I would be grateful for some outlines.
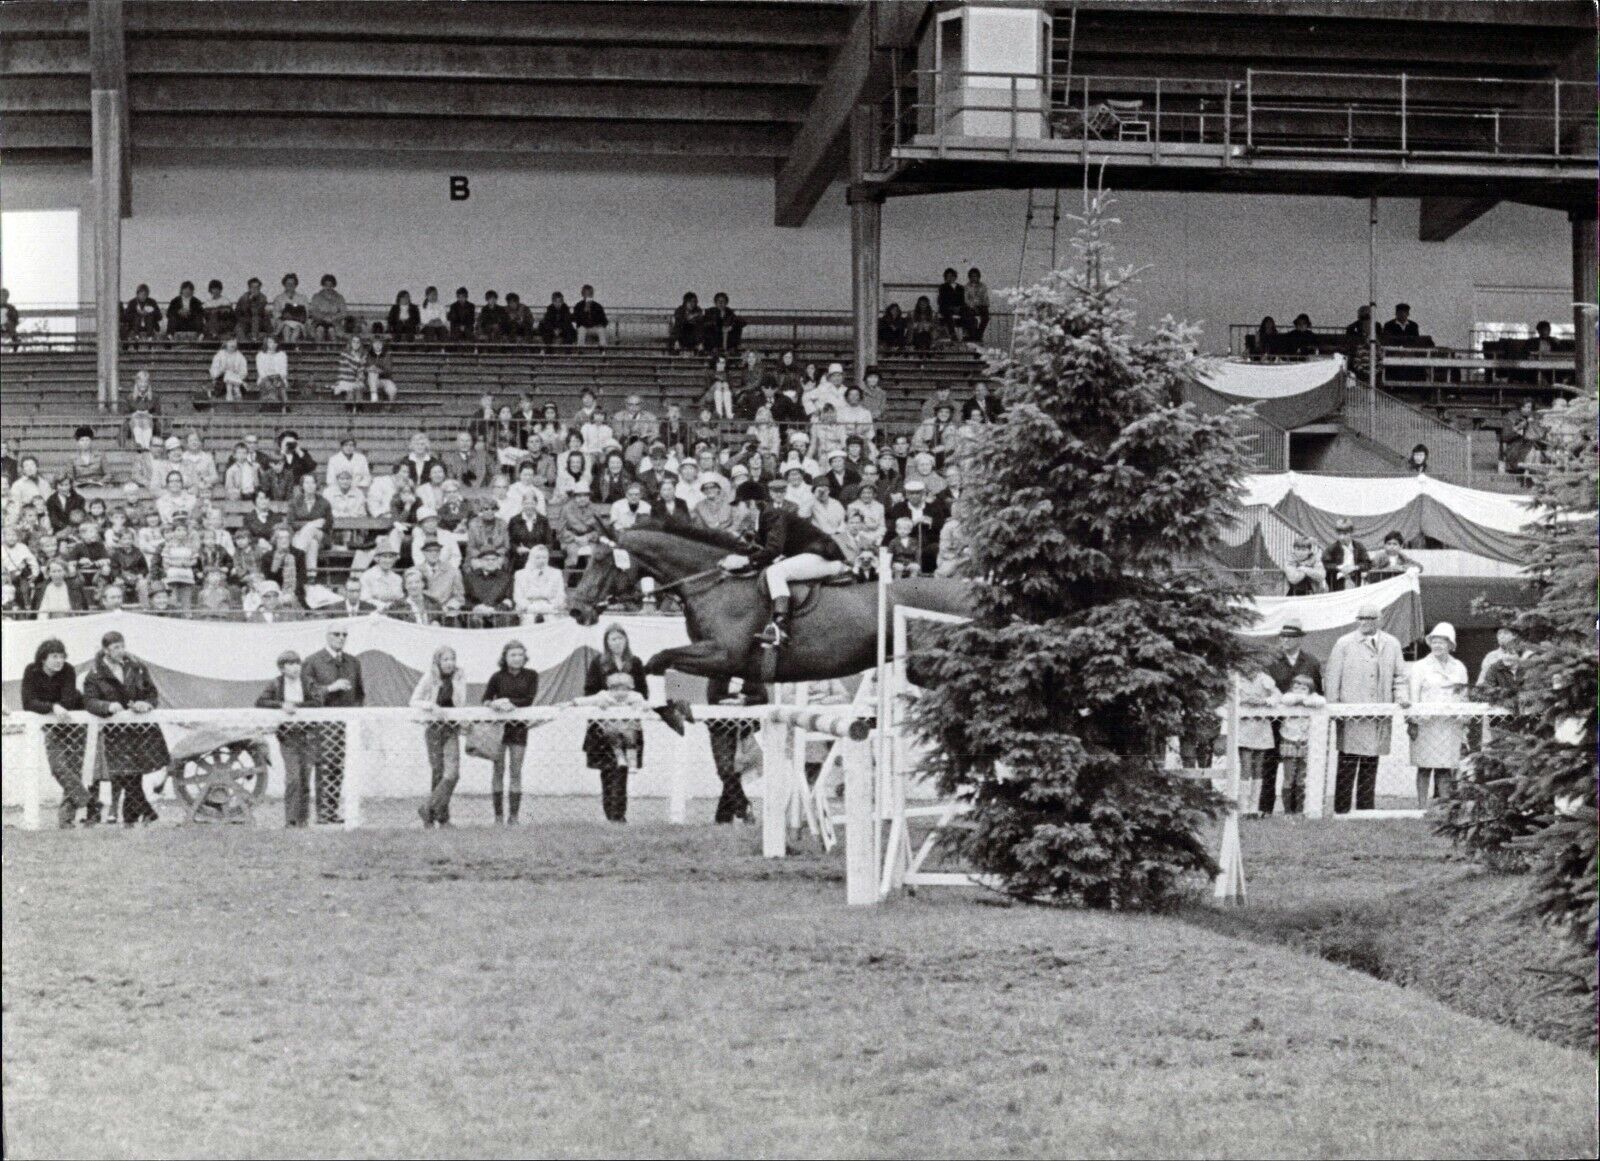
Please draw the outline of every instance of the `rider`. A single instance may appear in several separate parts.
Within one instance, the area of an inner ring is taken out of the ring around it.
[[[735,554],[722,558],[721,567],[728,571],[738,571],[753,563],[764,567],[767,584],[773,600],[772,621],[759,637],[765,647],[775,648],[787,640],[790,603],[789,582],[824,579],[836,576],[847,570],[842,549],[833,539],[805,518],[785,499],[786,481],[780,477],[768,481],[768,501],[759,514],[756,537],[757,546],[751,557]]]

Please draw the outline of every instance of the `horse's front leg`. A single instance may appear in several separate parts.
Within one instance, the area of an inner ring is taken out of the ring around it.
[[[736,661],[725,648],[714,642],[706,641],[662,650],[651,657],[645,665],[645,672],[652,676],[662,676],[670,669],[697,677],[734,676],[741,675]]]

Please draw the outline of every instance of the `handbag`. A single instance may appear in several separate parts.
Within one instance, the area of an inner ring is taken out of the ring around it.
[[[471,723],[467,729],[465,739],[465,750],[467,754],[491,762],[497,761],[503,751],[505,724],[500,722],[482,721]]]

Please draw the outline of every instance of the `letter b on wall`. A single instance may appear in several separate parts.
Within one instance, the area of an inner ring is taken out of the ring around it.
[[[470,198],[469,180],[467,176],[456,175],[449,178],[449,196],[451,201],[464,201]]]

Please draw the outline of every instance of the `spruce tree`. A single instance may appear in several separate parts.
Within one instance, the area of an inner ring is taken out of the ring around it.
[[[1239,414],[1205,415],[1183,402],[1183,388],[1196,372],[1194,329],[1166,319],[1153,333],[1137,338],[1129,294],[1135,272],[1112,266],[1108,203],[1102,194],[1078,221],[1071,264],[1016,295],[1014,354],[996,364],[1005,416],[985,430],[966,462],[959,516],[972,550],[965,572],[976,581],[976,616],[971,622],[920,636],[916,646],[926,689],[910,716],[943,793],[968,796],[974,805],[953,840],[974,869],[996,876],[1017,897],[1097,907],[1158,907],[1175,900],[1195,874],[1217,872],[1201,835],[1225,801],[1205,783],[1178,778],[1162,769],[1168,737],[1216,733],[1216,716],[1244,647],[1236,632],[1251,619],[1245,595],[1223,573],[1197,570],[1230,519],[1249,458]]]

